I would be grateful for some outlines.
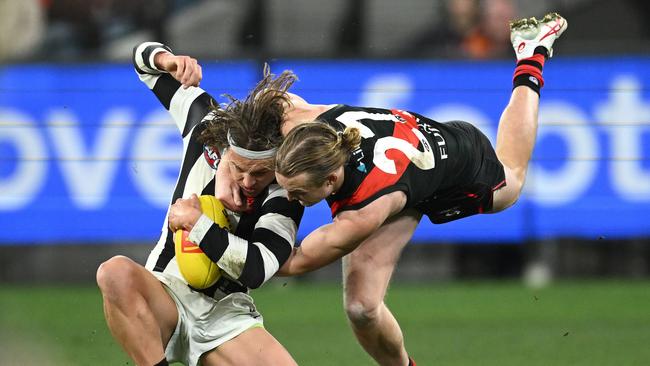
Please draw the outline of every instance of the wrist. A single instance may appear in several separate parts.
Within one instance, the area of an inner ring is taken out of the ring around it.
[[[186,230],[190,230],[194,227],[201,217],[203,215],[201,210],[199,209],[201,208],[195,208],[189,215],[188,217],[187,226]]]
[[[172,56],[169,52],[163,49],[161,49],[153,55],[153,64],[155,68],[161,71],[168,71],[165,66],[166,64],[165,59],[171,56]]]
[[[201,214],[197,219],[191,230],[189,231],[188,240],[198,245],[200,243],[214,223],[211,219],[204,214]]]

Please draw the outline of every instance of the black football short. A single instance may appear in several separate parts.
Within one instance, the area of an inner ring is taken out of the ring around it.
[[[435,224],[445,223],[476,214],[490,212],[493,204],[493,192],[506,185],[504,168],[497,157],[495,151],[487,137],[479,130],[469,123],[460,121],[447,122],[464,131],[467,138],[471,139],[473,147],[472,151],[474,155],[472,159],[475,163],[475,174],[472,180],[464,184],[437,192],[432,196],[417,204],[415,208],[427,216]]]

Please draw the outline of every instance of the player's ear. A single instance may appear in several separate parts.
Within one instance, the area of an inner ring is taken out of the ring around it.
[[[329,185],[333,185],[337,182],[338,178],[338,175],[334,173],[330,173],[327,178],[327,181],[326,181]]]

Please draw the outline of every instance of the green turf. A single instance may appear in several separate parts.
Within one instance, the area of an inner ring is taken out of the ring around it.
[[[408,349],[420,365],[648,365],[650,357],[650,282],[564,282],[541,290],[531,290],[513,282],[487,282],[422,285],[395,284],[389,292],[388,303],[403,326]],[[104,323],[99,292],[93,287],[24,287],[0,285],[0,365],[133,365],[111,337]],[[357,344],[347,326],[342,309],[340,289],[337,285],[321,285],[293,283],[283,287],[279,281],[255,292],[256,301],[265,318],[267,328],[287,347],[301,365],[373,365]]]

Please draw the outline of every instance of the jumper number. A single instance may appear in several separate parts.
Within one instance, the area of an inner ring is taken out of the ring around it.
[[[423,146],[424,151],[420,151],[408,141],[392,136],[383,137],[378,139],[375,144],[373,162],[376,167],[385,172],[391,174],[397,174],[396,163],[385,155],[387,150],[396,149],[400,151],[414,164],[419,168],[423,170],[429,170],[435,168],[435,158],[430,145],[423,134],[416,128],[411,128],[411,131]],[[360,122],[360,120],[365,120],[384,121],[396,123],[403,123],[395,115],[386,113],[371,113],[363,111],[348,111],[340,115],[337,120],[348,127],[359,129],[362,138],[370,138],[375,136],[374,132]]]

